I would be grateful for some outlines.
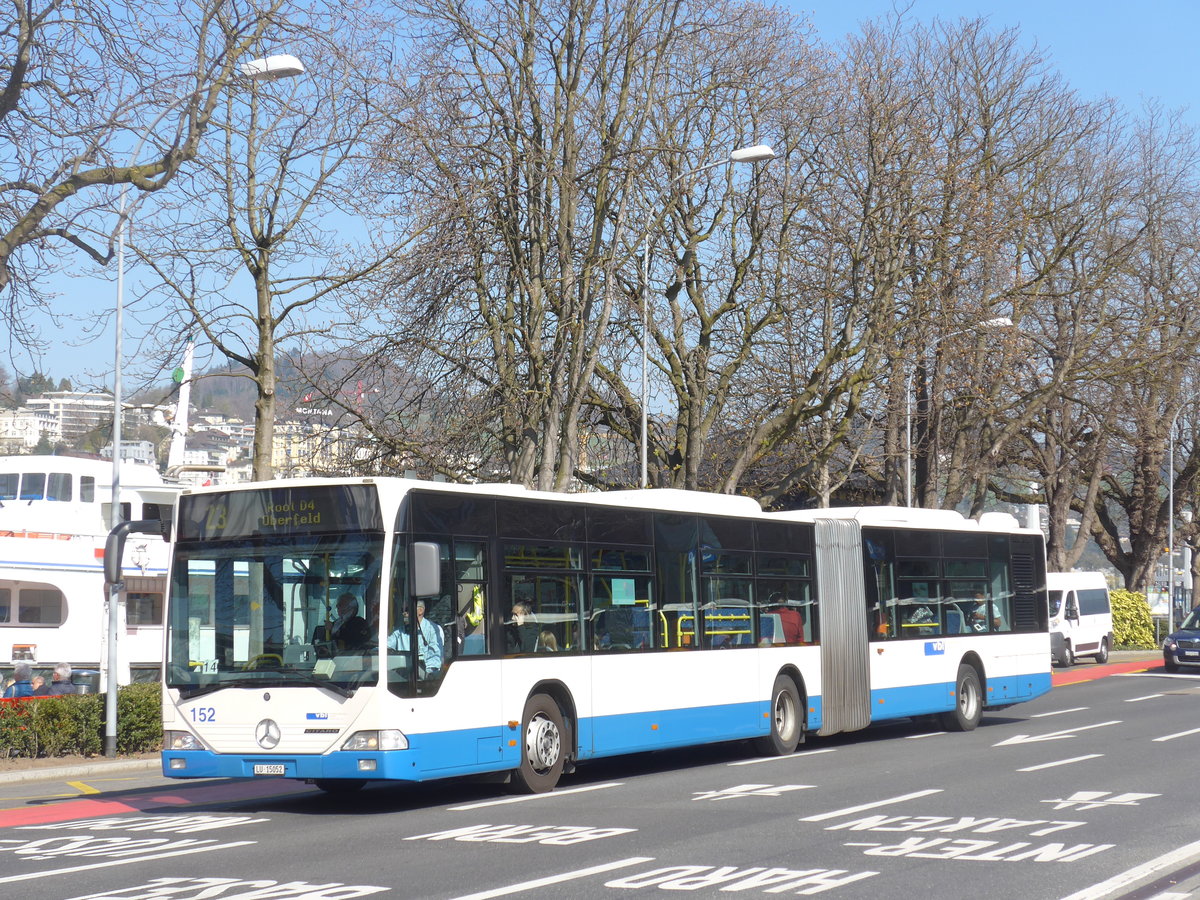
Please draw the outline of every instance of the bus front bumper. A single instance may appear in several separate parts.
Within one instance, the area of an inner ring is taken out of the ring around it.
[[[413,751],[337,751],[322,755],[308,754],[248,754],[217,754],[206,750],[162,751],[162,769],[164,777],[183,778],[217,777],[232,778],[252,778],[275,777],[306,780],[371,779],[410,781],[419,780],[419,772]]]

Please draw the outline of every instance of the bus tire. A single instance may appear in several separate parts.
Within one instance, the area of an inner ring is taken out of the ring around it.
[[[355,792],[362,789],[366,783],[366,779],[315,779],[312,783],[319,789],[326,793],[335,794],[345,794]]]
[[[1107,636],[1101,639],[1099,650],[1095,657],[1097,664],[1104,664],[1108,662],[1109,658],[1109,646]]]
[[[764,756],[783,756],[793,753],[803,737],[803,721],[799,693],[793,680],[788,676],[781,674],[776,677],[772,690],[769,710],[770,726],[770,734],[754,740],[754,746],[757,752]]]
[[[513,772],[512,786],[516,792],[532,794],[551,791],[556,785],[563,771],[567,752],[567,733],[561,711],[555,701],[546,694],[536,694],[527,701],[522,719],[522,733],[521,764]]]
[[[966,664],[960,664],[956,680],[955,705],[954,710],[941,714],[942,727],[949,731],[970,731],[975,729],[981,719],[983,703],[981,686],[979,676],[974,667]]]

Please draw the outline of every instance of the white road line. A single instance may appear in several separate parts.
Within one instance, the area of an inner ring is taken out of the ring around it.
[[[1079,707],[1077,708],[1073,708],[1040,713],[1029,716],[1029,718],[1035,718],[1050,717],[1074,712],[1085,711],[1089,709],[1088,707]]]
[[[935,736],[949,734],[945,731],[936,731],[915,735],[910,735],[905,737],[905,739],[914,740],[922,739]]]
[[[1017,772],[1031,772],[1055,767],[1102,757],[1102,754],[1091,754],[1087,755],[1071,758],[1018,769]]]
[[[1197,728],[1152,739],[1155,742],[1163,742],[1200,733],[1200,728]]]
[[[4,884],[84,871],[145,862],[158,859],[182,856],[216,850],[230,849],[257,843],[256,841],[239,841],[230,843],[199,847],[148,855],[77,866],[53,870],[45,870],[0,878],[0,884]]]
[[[1132,698],[1128,698],[1123,702],[1138,702],[1146,700],[1160,698],[1166,695],[1159,693],[1154,693],[1156,694],[1147,695],[1140,697]]]
[[[524,795],[457,806],[449,807],[449,811],[465,811],[494,806],[504,805],[542,799],[550,799],[585,792],[620,786],[624,783],[614,782],[587,786],[538,794]]]
[[[766,757],[738,761],[727,764],[729,766],[742,766],[767,762],[770,762],[825,753],[835,752],[837,748],[827,748],[793,753],[786,756]]]
[[[810,816],[802,818],[798,821],[809,822],[815,822],[822,821],[867,810],[895,804],[943,792],[943,789],[929,789],[896,797]]]
[[[653,861],[654,857],[633,857],[613,862],[520,883],[490,890],[457,897],[453,900],[484,900],[519,893],[611,871]]]
[[[1200,854],[1200,840],[1178,848],[1099,883],[1063,898],[1061,900],[1100,900],[1153,874],[1176,865]]]

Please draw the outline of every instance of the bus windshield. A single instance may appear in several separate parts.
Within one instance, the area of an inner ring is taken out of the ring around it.
[[[315,684],[343,694],[378,681],[378,623],[383,535],[350,533],[331,535],[252,537],[240,539],[177,544],[172,574],[166,683],[191,695],[227,687],[257,687]]]

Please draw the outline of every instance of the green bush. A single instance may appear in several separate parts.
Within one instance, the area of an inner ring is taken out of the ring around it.
[[[1150,608],[1144,594],[1121,589],[1109,592],[1112,605],[1114,644],[1117,649],[1156,649]]]
[[[29,704],[39,745],[37,756],[59,756],[68,754],[89,756],[102,751],[103,717],[103,699],[92,695],[65,695],[39,698]]]
[[[0,756],[29,758],[71,755],[90,756],[102,752],[106,725],[105,694],[88,694],[42,697],[0,702]],[[161,690],[158,684],[129,684],[118,690],[117,747],[118,753],[133,753],[157,750],[161,747]]]
[[[119,753],[137,753],[161,749],[163,733],[162,724],[162,689],[158,683],[134,683],[121,688],[118,693],[118,717],[117,748]]]

